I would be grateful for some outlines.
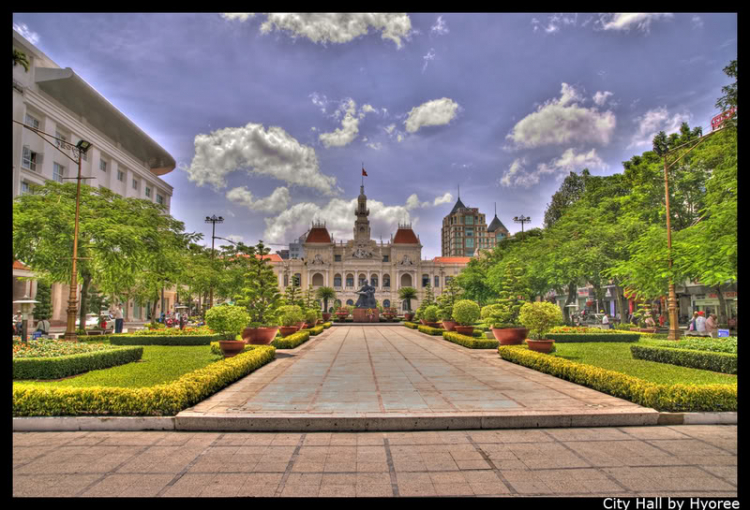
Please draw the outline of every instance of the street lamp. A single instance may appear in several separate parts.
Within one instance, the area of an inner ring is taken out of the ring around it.
[[[225,220],[221,216],[217,217],[214,215],[210,217],[206,216],[205,223],[212,223],[212,234],[211,269],[211,275],[209,303],[209,308],[213,307],[213,289],[214,251],[214,242],[216,238],[215,233],[215,227],[216,223],[221,223]]]
[[[23,299],[14,301],[12,303],[20,305],[22,317],[22,331],[21,335],[23,343],[27,343],[28,317],[32,312],[33,306],[39,303],[38,301],[31,299],[26,294]]]
[[[95,177],[82,177],[81,163],[83,156],[92,146],[91,142],[81,139],[74,145],[62,139],[54,137],[37,129],[17,121],[12,121],[36,133],[46,142],[52,146],[67,158],[77,164],[78,170],[77,177],[73,178],[61,178],[64,179],[77,179],[75,222],[70,291],[68,300],[67,319],[67,324],[64,339],[70,341],[77,341],[75,325],[75,317],[77,310],[77,259],[79,224],[81,179],[92,179]],[[70,150],[74,157],[67,154],[66,150]],[[54,144],[50,139],[55,140]]]
[[[520,215],[522,216],[518,216],[514,217],[514,222],[521,223],[522,229],[522,234],[524,230],[524,227],[523,229],[524,223],[530,222],[531,218]]]

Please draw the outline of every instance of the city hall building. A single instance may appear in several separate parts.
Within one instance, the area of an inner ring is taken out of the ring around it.
[[[277,275],[281,291],[294,282],[298,282],[303,291],[310,288],[331,287],[336,291],[336,304],[354,305],[358,298],[356,291],[367,281],[376,288],[375,299],[384,307],[394,307],[401,311],[406,310],[406,303],[399,299],[398,294],[401,287],[415,287],[418,291],[418,299],[411,299],[411,309],[415,311],[423,297],[423,290],[430,284],[436,296],[440,295],[450,279],[458,275],[471,258],[466,256],[446,257],[436,257],[431,260],[422,260],[422,245],[409,224],[399,224],[397,231],[389,243],[379,242],[371,238],[367,198],[361,185],[353,228],[353,239],[346,241],[333,241],[324,223],[314,222],[302,245],[304,257],[299,259],[283,259],[277,254],[268,256]],[[329,310],[335,304],[329,303]]]

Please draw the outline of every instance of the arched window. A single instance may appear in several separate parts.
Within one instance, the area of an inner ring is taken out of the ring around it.
[[[354,277],[351,273],[346,275],[346,287],[348,288],[352,288],[354,285]]]
[[[430,278],[428,274],[423,274],[422,277],[422,288],[429,286],[430,282]]]
[[[296,287],[300,287],[301,285],[301,273],[295,273],[293,277],[293,285]]]
[[[374,274],[370,276],[370,285],[377,288],[378,286],[378,275],[376,274]]]
[[[390,300],[387,299],[383,301],[383,307],[386,308],[390,308]]]
[[[434,279],[434,287],[437,288],[439,287],[439,276],[435,276]]]
[[[354,304],[353,300],[349,299],[350,300],[347,300],[346,304],[349,306],[353,306]]]
[[[383,277],[383,288],[390,288],[390,276],[387,274],[386,273]]]
[[[363,286],[366,279],[366,275],[364,274],[360,274],[358,278],[358,286],[361,288]]]
[[[403,274],[401,278],[401,287],[411,287],[412,285],[412,279],[411,275],[407,273],[408,274]]]
[[[334,287],[340,288],[342,285],[342,278],[340,274],[336,274],[334,277]]]
[[[312,286],[315,287],[320,287],[324,285],[324,278],[322,274],[321,273],[317,273],[313,275],[312,280]]]
[[[340,299],[336,299],[334,303],[334,306],[337,307],[341,307],[342,303]]]

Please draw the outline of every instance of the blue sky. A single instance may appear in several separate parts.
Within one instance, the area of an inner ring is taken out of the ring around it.
[[[411,221],[424,246],[423,259],[440,255],[440,223],[456,201],[459,184],[462,202],[487,214],[491,221],[495,201],[500,220],[513,232],[521,229],[512,217],[523,214],[533,219],[525,228],[541,227],[545,208],[567,173],[588,167],[596,176],[622,172],[622,162],[650,148],[650,139],[658,130],[675,131],[683,120],[708,129],[722,87],[730,82],[722,70],[737,54],[737,18],[736,14],[676,13],[628,14],[356,14],[350,15],[204,14],[15,14],[13,26],[62,67],[71,67],[175,157],[179,167],[163,178],[174,187],[171,213],[191,230],[211,234],[204,216],[214,214],[225,217],[216,234],[254,244],[259,239],[284,245],[305,232],[313,219],[325,220],[336,240],[350,239],[363,162],[369,176],[365,178],[373,236],[387,241],[401,220]]]

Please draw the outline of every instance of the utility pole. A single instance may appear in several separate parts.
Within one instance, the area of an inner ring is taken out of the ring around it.
[[[211,259],[211,280],[209,298],[209,304],[208,309],[212,308],[213,304],[213,275],[214,269],[214,242],[216,238],[215,233],[215,227],[216,223],[221,223],[225,220],[221,216],[217,217],[214,215],[210,217],[206,216],[205,223],[212,223],[212,236]]]
[[[514,217],[514,221],[518,223],[521,223],[522,229],[522,234],[524,231],[524,223],[530,222],[531,218],[520,215],[522,216],[518,216]]]

